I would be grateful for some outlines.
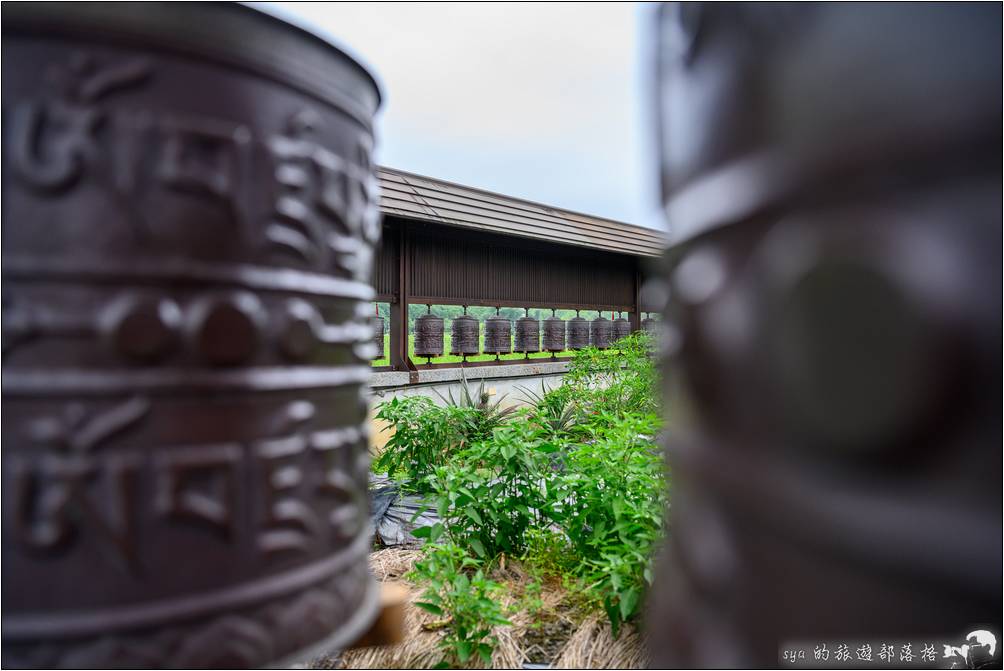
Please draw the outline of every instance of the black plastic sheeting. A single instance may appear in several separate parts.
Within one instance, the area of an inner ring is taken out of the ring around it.
[[[441,519],[434,509],[426,510],[416,517],[417,513],[424,507],[420,497],[401,494],[398,485],[383,476],[371,476],[369,493],[370,499],[371,519],[376,537],[382,545],[390,547],[398,546],[417,547],[422,544],[422,540],[414,537],[412,533],[416,528],[434,524]]]

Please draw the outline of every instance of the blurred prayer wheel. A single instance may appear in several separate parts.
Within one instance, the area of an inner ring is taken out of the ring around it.
[[[676,335],[666,355],[692,421],[675,421],[666,446],[672,479],[669,545],[654,581],[647,623],[656,668],[778,667],[783,647],[797,641],[814,644],[871,640],[964,642],[967,630],[999,629],[1001,613],[1001,284],[1001,5],[943,3],[805,4],[682,3],[664,6],[659,18],[663,197],[673,244],[667,277],[671,287],[665,330]]]
[[[372,358],[375,360],[383,359],[385,352],[385,323],[383,318],[379,316],[373,316],[370,321],[373,331],[373,342],[375,346],[375,352]]]
[[[577,315],[567,321],[567,344],[569,349],[574,350],[579,350],[584,349],[589,346],[590,340],[590,331],[589,322],[585,319]]]
[[[371,625],[378,591],[366,568],[369,545],[365,384],[370,374],[369,274],[380,225],[371,153],[379,90],[368,72],[329,43],[263,13],[235,4],[3,4],[3,442],[3,665],[7,667],[256,667],[349,644]]]
[[[619,315],[612,323],[613,333],[613,341],[616,342],[621,340],[630,336],[632,334],[630,321],[622,316]]]
[[[598,317],[589,323],[590,344],[597,349],[607,349],[610,345],[612,338],[612,322],[603,317],[601,312]]]
[[[557,318],[552,309],[552,315],[544,320],[543,327],[543,342],[545,351],[554,353],[566,350],[566,325],[563,319]]]

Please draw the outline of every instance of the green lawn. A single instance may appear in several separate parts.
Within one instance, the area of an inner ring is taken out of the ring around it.
[[[389,366],[388,354],[390,346],[390,334],[384,334],[384,358],[372,361],[372,366]],[[464,357],[447,354],[441,357],[433,358],[431,363],[453,363],[462,361]],[[487,354],[467,356],[467,362],[483,362],[495,360],[495,355]],[[409,339],[409,353],[413,361],[417,364],[426,364],[426,358],[417,359],[414,353],[414,334],[410,334]],[[545,352],[529,354],[529,359],[550,359],[552,354]],[[514,353],[498,357],[503,360],[516,360],[525,358],[524,354]],[[451,345],[451,336],[448,332],[445,336],[444,352],[449,352]],[[569,350],[555,354],[559,357],[569,357],[574,353]],[[480,349],[484,344],[484,334],[480,334]]]

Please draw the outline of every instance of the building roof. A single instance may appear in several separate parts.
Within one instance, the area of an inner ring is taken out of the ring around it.
[[[668,245],[668,239],[661,232],[612,220],[574,212],[386,167],[377,169],[381,191],[380,207],[383,214],[503,234],[638,256],[660,256]]]

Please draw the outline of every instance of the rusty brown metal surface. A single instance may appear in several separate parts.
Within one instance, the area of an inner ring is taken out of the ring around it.
[[[662,334],[672,379],[683,398],[670,394],[669,413],[680,407],[667,447],[672,477],[669,547],[656,576],[646,624],[655,667],[778,667],[784,642],[884,639],[957,641],[976,628],[1001,633],[1002,549],[1001,472],[1002,269],[1001,180],[1001,6],[997,4],[806,3],[793,5],[685,3],[663,7],[658,28],[664,200],[676,245],[666,275],[670,299]]]
[[[377,591],[368,573],[366,384],[372,352],[370,265],[380,231],[370,129],[380,95],[366,71],[330,45],[298,29],[237,4],[3,4],[3,176],[2,659],[5,667],[257,667],[276,662],[314,644],[338,648],[365,630],[375,612]]]
[[[508,235],[638,256],[658,257],[667,246],[663,232],[592,216],[568,211],[499,194],[385,167],[378,168],[381,192],[381,209],[385,214]]]

